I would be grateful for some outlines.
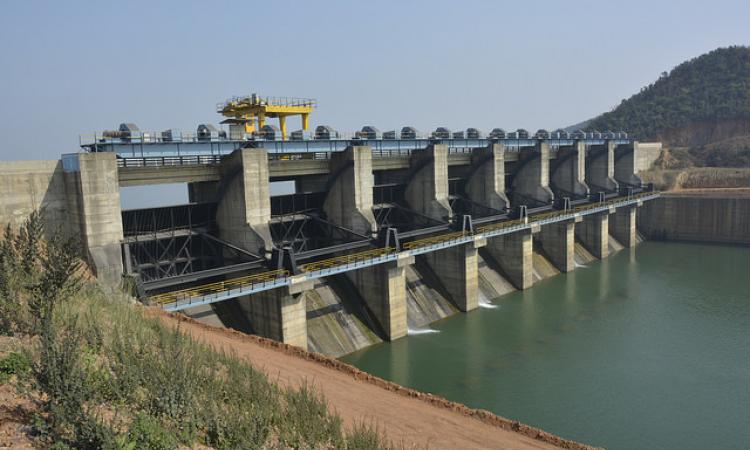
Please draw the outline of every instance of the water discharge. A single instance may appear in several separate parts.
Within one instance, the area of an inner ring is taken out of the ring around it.
[[[435,333],[375,345],[342,359],[378,376],[536,426],[568,438],[612,449],[667,448],[694,449],[717,448],[745,448],[750,440],[747,418],[750,405],[750,301],[747,277],[750,260],[750,248],[645,242],[635,249],[625,249],[604,260],[591,262],[587,251],[577,245],[576,260],[589,268],[542,280],[531,289],[510,293],[494,300],[500,309],[481,308],[467,314],[458,314],[430,325]]]
[[[430,328],[425,328],[413,329],[409,328],[408,331],[408,335],[420,335],[427,334],[438,333],[441,331]]]

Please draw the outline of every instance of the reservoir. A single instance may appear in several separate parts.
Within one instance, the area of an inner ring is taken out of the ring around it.
[[[569,439],[610,449],[680,448],[684,449],[747,448],[750,435],[750,247],[644,242],[634,249],[624,249],[606,259],[535,284],[533,288],[505,295],[471,313],[456,315],[431,325],[430,329],[411,330],[409,337],[389,343],[379,344],[343,357],[344,361],[383,378],[535,426]]]

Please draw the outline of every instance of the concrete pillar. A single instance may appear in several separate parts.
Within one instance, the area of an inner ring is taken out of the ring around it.
[[[405,200],[413,210],[437,220],[446,221],[452,217],[448,196],[449,192],[448,185],[448,149],[446,145],[430,145],[427,149],[413,152],[410,162],[410,172],[405,193]]]
[[[608,222],[609,212],[590,214],[585,216],[582,222],[576,225],[576,235],[586,249],[595,257],[601,259],[606,258],[609,253],[609,229]]]
[[[490,238],[487,239],[487,245],[484,250],[488,255],[500,268],[503,273],[507,276],[509,280],[516,288],[521,290],[530,288],[533,284],[533,245],[532,230],[528,229],[513,233]]]
[[[265,253],[269,257],[274,245],[268,224],[271,216],[268,161],[266,149],[241,149],[234,152],[222,161],[221,171],[222,179],[220,183],[218,195],[217,221],[221,238],[231,243],[254,253]]]
[[[501,210],[511,205],[505,193],[505,166],[504,157],[505,149],[503,144],[492,144],[485,148],[477,148],[472,151],[472,169],[466,181],[465,191],[470,200],[477,203],[494,209]]]
[[[614,177],[617,182],[627,185],[641,186],[642,182],[641,178],[637,174],[639,167],[639,161],[640,155],[638,142],[634,142],[630,145],[624,145],[618,146],[615,152],[614,173]]]
[[[68,195],[74,197],[70,202],[76,209],[76,218],[79,225],[83,250],[97,277],[108,282],[118,282],[123,272],[121,243],[123,234],[117,162],[115,153],[104,152],[100,153],[78,153],[78,170],[64,174],[68,179],[66,183],[70,189]]]
[[[188,194],[189,202],[194,203],[202,203],[215,202],[218,200],[220,183],[215,181],[207,181],[205,182],[196,182],[188,183]]]
[[[549,258],[556,268],[562,272],[569,272],[575,269],[575,228],[576,222],[580,222],[583,219],[579,216],[576,220],[569,220],[541,226],[541,231],[539,235],[544,252]]]
[[[377,233],[378,227],[372,210],[373,204],[373,190],[374,178],[372,170],[372,155],[371,148],[367,146],[348,147],[344,152],[338,152],[332,153],[330,164],[331,179],[328,185],[327,194],[323,207],[328,219],[333,223],[352,230],[359,234],[368,235]]]
[[[406,279],[405,270],[407,266],[414,263],[414,257],[402,253],[397,261],[347,272],[346,276],[352,281],[368,308],[380,325],[388,340],[394,340],[407,335],[408,328],[407,319],[406,290]]]
[[[529,204],[529,198],[544,204],[550,204],[554,199],[554,195],[549,186],[549,144],[545,141],[541,141],[534,147],[523,147],[520,152],[517,165],[516,173],[513,179],[513,197],[512,201],[514,205],[520,205]]]
[[[478,266],[478,249],[485,246],[488,242],[483,238],[477,238],[469,243],[432,252],[420,256],[427,264],[439,280],[443,287],[459,310],[467,312],[477,308],[479,303]]]
[[[614,160],[615,150],[615,144],[611,141],[606,141],[604,145],[595,145],[590,147],[586,160],[586,169],[585,178],[589,187],[592,192],[597,192],[603,189],[607,191],[616,191],[618,188],[618,184],[615,180],[614,176],[615,164]]]
[[[301,281],[284,287],[270,290],[239,298],[238,303],[241,309],[247,317],[254,332],[258,335],[302,348],[307,350],[306,291],[313,289],[313,281]]]
[[[557,189],[577,196],[587,196],[590,191],[585,181],[586,167],[586,150],[584,141],[577,141],[571,146],[560,147],[558,151],[556,160],[552,164],[551,173],[550,177],[552,186]]]
[[[613,215],[609,225],[609,230],[616,240],[621,243],[624,247],[633,247],[636,243],[636,235],[637,231],[636,226],[636,206],[625,206],[617,209]]]

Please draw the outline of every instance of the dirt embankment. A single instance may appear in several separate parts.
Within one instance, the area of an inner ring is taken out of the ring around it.
[[[681,169],[653,169],[639,174],[645,182],[654,183],[656,189],[666,191],[689,189],[723,189],[750,188],[750,168],[729,168],[696,167]]]
[[[393,442],[406,448],[454,449],[468,448],[505,449],[544,449],[548,448],[591,449],[591,447],[561,438],[536,428],[503,418],[484,410],[473,409],[437,396],[412,390],[376,377],[337,360],[273,341],[230,330],[214,328],[178,314],[171,315],[152,308],[150,313],[161,318],[166,323],[179,328],[194,338],[218,349],[229,351],[253,364],[257,368],[264,371],[270,378],[285,386],[311,385],[325,396],[330,405],[344,420],[346,427],[363,422],[375,424]]]

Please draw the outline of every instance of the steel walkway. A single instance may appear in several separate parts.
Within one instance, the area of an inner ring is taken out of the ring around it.
[[[405,244],[400,252],[393,248],[379,248],[301,265],[302,274],[292,275],[284,270],[271,271],[228,280],[178,291],[171,292],[150,297],[150,301],[168,311],[178,311],[189,308],[223,301],[301,282],[395,261],[404,255],[414,256],[469,243],[477,239],[490,238],[529,229],[535,226],[544,225],[574,219],[578,217],[607,211],[612,208],[622,207],[657,198],[660,194],[656,192],[648,192],[640,194],[612,199],[607,201],[579,206],[569,210],[557,210],[536,215],[521,219],[485,224],[477,227],[473,233],[463,232],[453,232],[409,242]]]

